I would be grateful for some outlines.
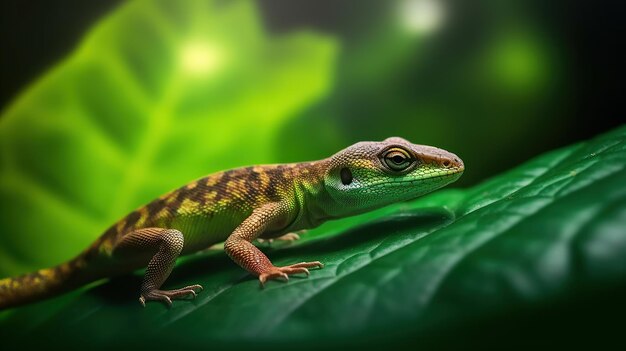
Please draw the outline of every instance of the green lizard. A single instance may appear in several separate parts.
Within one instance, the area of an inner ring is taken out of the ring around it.
[[[198,251],[220,242],[224,242],[224,250],[237,264],[258,277],[261,286],[269,279],[288,279],[289,274],[309,274],[309,268],[323,268],[320,262],[304,262],[282,267],[275,266],[252,242],[256,239],[276,238],[295,231],[316,227],[326,220],[350,216],[423,195],[458,179],[464,170],[464,164],[455,154],[434,147],[413,144],[401,138],[393,137],[380,142],[359,142],[326,159],[313,162],[246,167],[216,173],[197,180],[164,195],[132,212],[112,226],[89,247],[74,259],[53,268],[46,268],[20,277],[0,279],[0,309],[12,307],[60,294],[97,280],[127,273],[146,266],[140,293],[140,303],[153,300],[172,304],[171,299],[194,297],[202,288],[199,284],[173,290],[160,290],[171,272],[178,256]]]

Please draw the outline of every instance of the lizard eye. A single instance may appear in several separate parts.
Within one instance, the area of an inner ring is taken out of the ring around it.
[[[384,163],[390,170],[399,172],[407,169],[412,165],[414,161],[406,151],[402,149],[398,148],[394,148],[389,150],[382,155],[382,159]]]

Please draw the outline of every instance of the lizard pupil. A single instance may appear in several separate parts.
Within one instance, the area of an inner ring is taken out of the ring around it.
[[[397,164],[402,164],[405,160],[404,156],[398,155],[396,155],[392,157],[392,161]]]
[[[345,168],[345,167],[340,170],[340,175],[342,183],[342,184],[347,185],[348,185],[352,182],[353,178],[352,172],[351,172],[349,168]]]

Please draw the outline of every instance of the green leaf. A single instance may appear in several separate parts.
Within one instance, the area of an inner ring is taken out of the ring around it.
[[[536,323],[535,334],[525,334],[517,340],[538,340],[549,327],[549,336],[560,335],[557,326],[576,327],[597,310],[579,306],[580,301],[624,309],[623,296],[626,279],[626,126],[587,142],[554,151],[471,189],[442,191],[410,203],[400,204],[363,215],[325,224],[294,245],[266,250],[276,265],[309,260],[322,260],[327,267],[313,271],[309,278],[293,278],[287,283],[271,281],[265,289],[219,251],[195,255],[178,265],[166,286],[173,287],[200,282],[206,288],[194,301],[177,301],[171,309],[155,303],[141,309],[136,301],[140,275],[88,288],[80,293],[22,308],[5,320],[2,330],[14,329],[47,340],[63,340],[64,345],[76,346],[87,340],[105,348],[121,340],[132,344],[227,347],[304,345],[322,347],[352,341],[362,343],[418,341],[439,346],[460,343],[472,330],[482,332],[479,345],[487,345],[499,336],[530,328],[523,323]],[[479,326],[488,326],[487,334]],[[594,327],[585,325],[586,333]]]
[[[0,240],[0,276],[22,273],[67,260],[85,247],[117,219],[153,198],[190,180],[222,169],[251,164],[279,162],[274,153],[275,134],[302,109],[316,102],[329,88],[337,45],[332,38],[306,32],[278,36],[265,33],[253,2],[246,1],[132,1],[119,8],[90,31],[75,52],[27,90],[0,117],[0,222],[4,227]]]

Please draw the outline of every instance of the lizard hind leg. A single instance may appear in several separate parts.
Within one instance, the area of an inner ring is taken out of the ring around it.
[[[124,236],[114,249],[113,255],[117,257],[129,255],[142,257],[146,256],[151,257],[147,265],[141,288],[140,302],[144,307],[146,301],[162,301],[171,307],[172,301],[170,300],[190,297],[195,298],[197,292],[202,291],[202,286],[198,285],[192,285],[180,289],[168,290],[160,290],[161,286],[169,276],[175,264],[177,258],[180,254],[183,248],[184,238],[181,232],[174,229],[152,228],[142,228],[134,231]]]

